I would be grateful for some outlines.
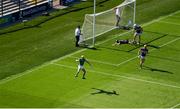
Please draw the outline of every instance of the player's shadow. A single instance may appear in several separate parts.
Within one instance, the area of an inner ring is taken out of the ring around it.
[[[91,93],[92,95],[101,94],[114,95],[119,95],[115,90],[109,91],[108,91],[101,89],[95,88],[91,88],[94,89],[98,92]]]
[[[176,62],[180,62],[180,60],[176,59],[174,59],[163,57],[151,55],[148,55],[148,57],[153,57],[154,58],[166,60]]]
[[[161,48],[158,46],[153,45],[149,44],[147,44],[147,46],[157,49]],[[142,44],[145,45],[147,43]]]
[[[145,70],[149,70],[153,72],[160,72],[165,73],[174,74],[172,72],[160,69],[150,67],[146,66],[144,66],[143,69]]]
[[[154,48],[159,48],[159,47],[151,45],[150,44],[150,43],[160,39],[167,36],[169,34],[165,34],[161,36],[151,40],[145,43],[140,43],[142,44],[138,45],[132,49],[127,52],[130,52],[144,46],[144,44],[145,44]]]
[[[109,50],[118,51],[126,52],[127,54],[127,51],[126,50],[118,49],[110,47],[100,46],[97,47]]]

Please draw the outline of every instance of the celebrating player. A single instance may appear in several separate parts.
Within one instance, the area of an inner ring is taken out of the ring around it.
[[[148,52],[147,45],[144,45],[144,47],[140,49],[138,53],[140,60],[140,68],[142,69],[143,64],[145,61],[145,56],[146,56]]]
[[[78,77],[78,75],[81,69],[84,73],[83,74],[83,75],[82,79],[86,79],[85,78],[86,71],[84,67],[84,63],[87,62],[91,67],[91,64],[87,61],[83,55],[80,57],[82,58],[75,60],[80,63],[78,65],[78,70],[75,76],[76,77]]]
[[[134,33],[135,31],[134,35],[133,42],[136,42],[138,36],[138,42],[137,40],[138,43],[136,44],[140,44],[141,39],[141,35],[143,31],[142,27],[140,25],[134,24]]]

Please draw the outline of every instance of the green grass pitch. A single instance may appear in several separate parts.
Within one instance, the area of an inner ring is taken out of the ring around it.
[[[138,46],[127,45],[113,46],[112,45],[116,39],[125,39],[132,36],[132,32],[128,32],[121,35],[118,35],[101,43],[96,46],[96,50],[90,49],[84,49],[56,60],[47,63],[43,65],[20,74],[0,81],[0,107],[80,107],[115,108],[133,108],[131,107],[140,108],[180,108],[180,75],[179,71],[180,61],[180,21],[180,11],[166,17],[155,20],[150,23],[144,25],[144,32],[142,36],[142,42],[148,44],[149,52],[143,69],[138,68],[139,62],[137,55],[139,48]],[[83,55],[93,64],[93,69],[86,64],[87,74],[85,80],[81,79],[82,72],[77,79],[74,76],[77,70],[77,64],[75,60],[79,56]]]

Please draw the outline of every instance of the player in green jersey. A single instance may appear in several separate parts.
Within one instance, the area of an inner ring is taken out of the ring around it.
[[[91,64],[87,61],[83,55],[80,57],[82,58],[75,60],[80,63],[78,65],[78,70],[75,76],[76,77],[78,77],[79,72],[82,70],[83,71],[83,75],[82,79],[86,79],[85,78],[86,71],[84,67],[84,63],[87,62],[91,67]]]

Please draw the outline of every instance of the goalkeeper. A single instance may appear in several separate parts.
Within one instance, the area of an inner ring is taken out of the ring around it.
[[[91,64],[87,61],[83,55],[82,54],[81,58],[76,60],[78,63],[79,61],[78,70],[75,76],[76,77],[78,77],[79,72],[82,70],[83,71],[83,75],[82,79],[85,79],[86,71],[84,67],[84,63],[87,62],[91,67]]]

